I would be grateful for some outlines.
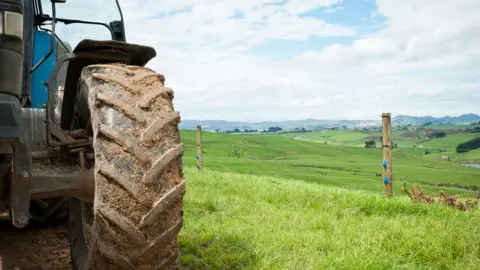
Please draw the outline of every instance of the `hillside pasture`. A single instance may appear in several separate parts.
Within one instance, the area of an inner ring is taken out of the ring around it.
[[[480,160],[480,155],[477,151],[473,151],[463,154],[457,154],[455,150],[458,145],[475,138],[480,137],[480,133],[451,133],[447,130],[447,136],[443,138],[425,139],[426,131],[412,131],[392,130],[392,140],[397,147],[394,152],[415,155],[425,155],[427,159],[437,159],[441,156],[446,155],[451,156],[454,161],[463,162],[475,162]],[[325,145],[346,146],[365,147],[365,141],[374,140],[377,144],[377,148],[381,148],[380,136],[381,138],[381,132],[361,132],[345,130],[339,131],[318,131],[302,133],[291,133],[283,134],[280,136],[306,141],[327,144]],[[462,126],[461,124],[454,127]],[[447,124],[443,126],[449,127]]]
[[[215,172],[208,166],[202,174],[198,174],[194,169],[186,168],[187,191],[184,204],[184,226],[180,234],[181,253],[180,261],[182,269],[465,269],[477,269],[480,262],[480,229],[477,225],[480,221],[480,211],[463,212],[444,206],[413,203],[406,197],[388,199],[367,191],[349,191],[339,188],[329,187],[315,183],[269,176],[261,176],[224,172]]]
[[[451,150],[455,150],[458,145],[464,142],[480,137],[480,133],[467,133],[465,134],[455,134],[447,135],[446,137],[442,138],[433,139],[429,141],[427,141],[417,144],[427,148],[444,149]]]
[[[438,138],[430,140],[417,141],[395,140],[394,142],[399,144],[399,148],[394,150],[397,152],[420,155],[425,155],[426,158],[431,159],[437,159],[441,156],[450,156],[453,162],[478,162],[480,159],[480,151],[479,149],[460,154],[455,151],[458,145],[464,142],[480,137],[480,133],[466,133],[464,134],[450,134],[443,138]]]
[[[477,224],[480,220],[480,211],[461,211],[439,204],[429,205],[413,202],[399,190],[405,181],[410,184],[421,184],[427,195],[438,196],[439,190],[472,198],[476,193],[471,188],[479,185],[480,169],[440,160],[432,155],[402,153],[410,148],[395,149],[393,154],[394,198],[387,199],[382,196],[383,184],[381,175],[382,149],[334,145],[295,139],[284,135],[249,136],[208,133],[203,133],[203,171],[200,175],[196,169],[196,131],[181,131],[185,149],[183,160],[187,189],[184,205],[185,225],[180,234],[181,252],[180,262],[182,269],[431,269],[477,269],[480,262],[480,230]],[[329,135],[348,140],[357,137],[333,132]],[[476,150],[459,156],[480,154]],[[448,144],[440,141],[433,148]]]
[[[378,192],[383,191],[382,170],[382,151],[378,149],[368,149],[357,147],[335,146],[296,140],[282,136],[234,136],[223,134],[203,133],[203,159],[205,169],[251,175],[279,177],[353,189],[360,189]],[[426,192],[437,195],[440,190],[445,190],[451,193],[474,196],[474,191],[458,188],[449,188],[438,186],[447,183],[461,187],[479,185],[480,170],[449,162],[426,158],[422,156],[398,152],[394,152],[394,192],[398,194],[403,182],[422,184]],[[182,131],[182,139],[185,145],[184,162],[186,166],[196,166],[196,139],[194,131]]]

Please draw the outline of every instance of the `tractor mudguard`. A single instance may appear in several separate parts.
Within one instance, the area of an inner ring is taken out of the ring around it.
[[[93,58],[105,60],[109,62],[122,62],[130,65],[143,66],[147,64],[150,60],[156,56],[156,52],[153,47],[110,40],[103,41],[84,39],[75,48],[73,52],[77,57],[84,58]]]
[[[153,47],[128,43],[117,41],[102,41],[85,39],[78,44],[73,51],[74,58],[69,62],[65,82],[65,87],[62,106],[61,128],[65,130],[69,129],[72,123],[74,102],[76,96],[77,82],[80,77],[82,69],[88,65],[110,63],[123,63],[128,65],[145,66],[150,60],[156,56],[156,52]],[[64,63],[57,63],[58,66]]]

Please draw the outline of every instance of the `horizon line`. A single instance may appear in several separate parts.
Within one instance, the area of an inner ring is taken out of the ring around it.
[[[252,121],[246,120],[238,120],[216,119],[185,119],[181,121],[215,121],[236,122],[251,123],[274,122],[278,122],[301,121],[306,121],[310,120],[319,121],[381,121],[381,114],[378,120],[374,119],[329,119],[307,118],[300,119],[282,120],[263,120],[259,121],[251,120]],[[447,115],[441,116],[433,116],[429,115],[417,116],[413,115],[401,114],[391,117],[393,119],[397,117],[403,117],[422,118],[429,117],[437,119],[449,117],[453,118],[457,118],[462,116],[469,115],[475,116],[480,118],[480,115],[475,113],[466,113],[456,116]]]

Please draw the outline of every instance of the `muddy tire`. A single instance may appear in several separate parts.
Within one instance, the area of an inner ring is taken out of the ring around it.
[[[113,65],[93,65],[83,69],[79,83],[75,113],[86,123],[91,123],[95,161],[88,166],[94,166],[95,182],[95,197],[93,205],[76,199],[71,199],[69,203],[69,226],[73,268],[78,269],[172,269],[176,263],[178,255],[178,234],[183,224],[183,198],[185,191],[185,184],[183,180],[181,158],[183,151],[178,128],[180,117],[172,108],[173,91],[164,87],[164,77],[147,68],[133,66]]]

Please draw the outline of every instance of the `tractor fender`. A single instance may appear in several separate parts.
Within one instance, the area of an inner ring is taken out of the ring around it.
[[[149,46],[141,45],[109,40],[103,41],[85,39],[78,43],[73,52],[78,57],[84,59],[101,60],[103,63],[108,62],[122,62],[128,65],[144,66],[153,58],[156,56],[156,52],[154,48]]]
[[[76,57],[69,61],[66,75],[61,114],[61,127],[66,130],[70,128],[73,117],[73,107],[77,92],[77,82],[80,77],[82,69],[87,66],[95,64],[117,63],[121,63],[129,65],[141,66],[145,66],[150,60],[156,56],[156,52],[153,47],[111,40],[106,41],[102,41],[85,39],[78,43],[72,53]],[[61,65],[62,63],[57,63]]]

